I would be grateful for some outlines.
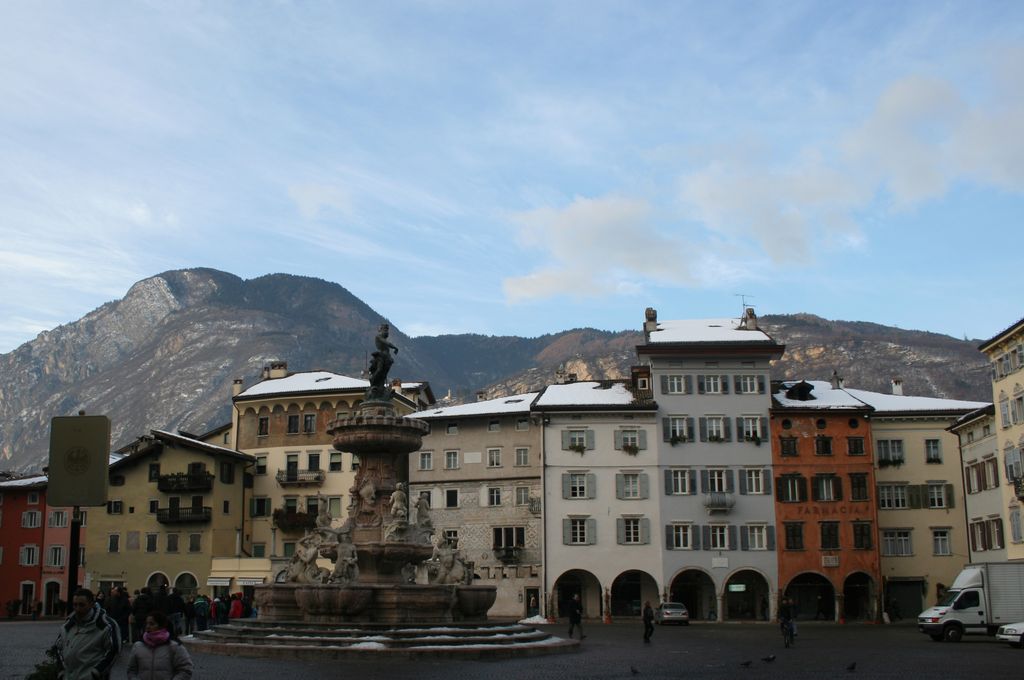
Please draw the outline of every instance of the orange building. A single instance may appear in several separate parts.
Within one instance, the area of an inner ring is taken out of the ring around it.
[[[822,381],[785,382],[773,385],[771,428],[778,544],[779,593],[793,599],[800,619],[857,620],[875,621],[880,614],[881,572],[877,536],[878,524],[870,424],[871,407],[844,391],[838,378],[831,383]]]

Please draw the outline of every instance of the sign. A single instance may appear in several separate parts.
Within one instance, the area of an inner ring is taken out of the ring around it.
[[[108,469],[110,453],[110,420],[105,416],[70,416],[66,417],[54,417],[51,422],[50,448],[47,491],[47,503],[52,506],[103,506],[107,501]]]
[[[728,584],[728,592],[746,592],[746,584],[739,583],[741,584]]]

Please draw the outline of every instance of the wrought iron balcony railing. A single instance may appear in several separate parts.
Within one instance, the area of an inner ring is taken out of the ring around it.
[[[322,484],[325,478],[325,472],[322,470],[286,470],[278,470],[276,477],[277,482],[282,486],[293,485],[317,485]]]
[[[210,522],[212,515],[212,508],[208,506],[203,507],[157,508],[157,518],[158,522],[167,524],[180,523],[199,523]]]
[[[159,491],[169,493],[193,491],[208,491],[212,490],[214,478],[214,474],[207,472],[199,473],[177,473],[162,475],[158,476],[157,485]]]

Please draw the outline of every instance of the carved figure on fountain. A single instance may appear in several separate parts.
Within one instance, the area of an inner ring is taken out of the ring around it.
[[[344,536],[344,540],[340,540],[335,548],[336,556],[335,567],[329,578],[330,583],[344,586],[356,583],[359,577],[358,558],[357,552],[348,535],[339,535],[339,540]]]
[[[368,369],[370,386],[366,393],[366,401],[389,401],[392,396],[392,391],[388,383],[388,374],[394,362],[391,350],[397,355],[399,349],[388,340],[390,328],[388,324],[380,324],[375,340],[375,350],[371,356],[371,361]]]

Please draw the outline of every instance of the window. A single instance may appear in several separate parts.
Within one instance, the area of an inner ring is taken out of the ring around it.
[[[696,493],[694,486],[694,471],[684,469],[668,470],[670,482],[669,493],[675,495],[687,495]]]
[[[487,450],[487,466],[491,468],[501,467],[501,448],[493,448]]]
[[[865,473],[850,473],[850,499],[853,501],[865,501],[869,500],[868,487],[868,475]]]
[[[433,470],[432,457],[432,451],[424,451],[419,453],[419,461],[418,470]]]
[[[1002,522],[1002,518],[992,518],[986,521],[986,530],[988,534],[988,542],[991,549],[1000,549],[1005,548]]]
[[[298,498],[293,496],[283,498],[285,513],[293,513],[298,512]]]
[[[877,458],[880,466],[902,464],[904,460],[903,448],[903,444],[902,440],[879,440],[876,445]]]
[[[854,546],[855,549],[871,549],[873,544],[872,533],[872,525],[868,522],[853,522],[852,526],[853,530]]]
[[[833,474],[817,474],[814,479],[814,483],[812,499],[816,501],[835,501],[842,500],[842,495],[841,478]]]
[[[797,456],[798,454],[797,438],[793,437],[780,437],[780,455],[784,457]]]
[[[930,483],[927,485],[928,499],[928,508],[943,508],[947,507],[946,492],[946,485],[943,483]]]
[[[47,553],[46,566],[60,568],[64,567],[64,546],[60,545],[53,545],[48,548]]]
[[[995,458],[988,458],[983,461],[984,467],[984,480],[986,489],[993,489],[999,486],[998,464]]]
[[[83,509],[79,511],[79,523],[81,527],[87,527],[87,511]],[[80,564],[84,564],[84,562],[80,561]]]
[[[235,467],[233,462],[223,461],[220,464],[220,481],[224,484],[234,484]]]
[[[189,534],[189,553],[196,553],[201,552],[201,544],[202,534],[198,533]]]
[[[693,525],[687,524],[675,524],[669,526],[669,549],[685,550],[694,549],[694,529]]]
[[[290,435],[299,433],[299,415],[295,414],[287,415],[287,427],[286,432]]]
[[[68,527],[68,516],[67,511],[61,510],[55,510],[50,512],[48,523],[49,527],[60,528]]]
[[[742,416],[739,422],[742,430],[741,434],[745,441],[749,441],[760,442],[762,438],[763,434],[761,426],[761,417],[757,416]]]
[[[342,471],[343,467],[342,454],[341,452],[331,452],[329,459],[329,472],[337,472]]]
[[[328,511],[332,518],[341,518],[342,514],[342,508],[343,496],[332,496],[327,498],[328,507]],[[429,493],[428,495],[428,501],[429,499]]]
[[[712,550],[725,550],[729,549],[728,538],[728,525],[709,525],[709,541],[708,548]]]
[[[669,394],[683,394],[687,392],[685,385],[684,376],[678,374],[664,375],[662,381],[662,392]]]
[[[689,427],[690,419],[686,416],[670,416],[664,419],[665,428],[664,435],[664,440],[674,443],[692,441],[693,437]]]
[[[847,437],[847,454],[851,456],[861,456],[865,455],[865,441],[863,437]]]
[[[149,514],[157,514],[159,507],[159,501],[155,499],[148,500],[148,510]]]
[[[459,507],[459,494],[457,489],[447,489],[445,492],[445,507],[450,508],[455,508]]]
[[[123,502],[120,500],[112,500],[107,502],[107,514],[123,514]]]
[[[489,432],[499,432],[501,428],[500,427],[500,421],[497,419],[490,419],[488,423],[487,430]]]
[[[723,441],[727,440],[725,428],[726,419],[721,416],[709,416],[701,420],[705,424],[706,436],[706,441]]]
[[[935,464],[942,463],[942,457],[939,439],[926,439],[925,441],[926,463]]]
[[[442,534],[444,539],[446,543],[452,547],[457,549],[459,544],[459,534],[458,529],[445,529]]]
[[[507,526],[509,527],[492,527],[492,548],[495,549],[520,547],[525,547],[525,527]]]
[[[361,466],[361,462],[358,455],[352,453],[351,464],[350,470],[354,471],[358,471]]]
[[[621,493],[620,498],[627,499],[636,499],[641,498],[640,481],[640,475],[636,473],[625,473],[620,476],[621,486]]]
[[[777,493],[780,501],[785,502],[802,502],[807,500],[806,484],[806,480],[802,475],[796,474],[781,475],[777,480],[777,484],[778,488]]]
[[[449,450],[451,451],[445,451],[445,469],[459,469],[459,451]]]
[[[155,553],[157,550],[157,546],[158,534],[152,533],[145,534],[146,544],[145,551],[148,553]]]
[[[723,384],[725,384],[718,375],[702,375],[698,377],[698,390],[700,393],[715,394],[719,394],[723,392]]]
[[[529,454],[529,448],[515,448],[515,465],[521,467],[530,465]]]
[[[108,537],[108,552],[113,553],[119,553],[119,534],[109,534]]]
[[[518,431],[527,431],[529,428],[529,417],[520,417],[516,419],[515,429]]]
[[[160,472],[160,463],[151,463],[148,467],[148,482],[154,482],[159,480]]]
[[[708,493],[724,493],[728,492],[727,475],[727,471],[723,469],[709,469],[707,472],[708,483],[707,488]]]
[[[264,497],[255,497],[251,499],[251,517],[268,517],[271,513],[271,502],[270,498]]]
[[[269,435],[269,416],[262,416],[258,418],[257,425],[257,437],[264,437]]]
[[[764,478],[764,469],[747,469],[742,471],[743,478],[745,482],[745,492],[748,494],[754,494],[756,495],[765,493]]]
[[[578,430],[568,430],[568,446],[565,448],[572,449],[587,449],[587,431],[580,429]]]
[[[911,529],[884,529],[882,532],[882,556],[910,556],[913,554],[912,550]]]
[[[308,463],[308,470],[313,471],[320,471],[320,455],[319,451],[314,453],[308,453],[307,457]]]
[[[746,549],[751,550],[768,550],[767,531],[766,525],[750,525],[743,528],[745,536]]]
[[[577,545],[588,544],[587,519],[581,519],[575,518],[569,520],[569,525],[570,529],[569,536],[569,544]]]
[[[34,566],[38,564],[38,547],[35,545],[23,545],[19,552],[19,564],[22,566]]]
[[[530,495],[530,491],[529,487],[515,487],[515,504],[518,506],[524,506],[529,504]]]
[[[303,433],[316,433],[316,414],[303,414]]]
[[[933,554],[937,556],[948,556],[952,555],[950,536],[950,529],[946,528],[940,529],[932,529]]]
[[[39,504],[39,492],[30,492],[27,496],[27,504],[32,505]]]
[[[638,544],[642,543],[641,532],[641,523],[640,518],[622,518],[621,523],[623,532],[621,544]]]
[[[819,456],[829,456],[833,455],[832,442],[832,437],[824,436],[815,436],[815,454]]]
[[[457,435],[459,431],[458,423],[447,423],[446,428],[446,435]]]
[[[820,537],[821,541],[820,545],[822,550],[836,550],[840,548],[839,533],[839,522],[826,521],[820,523]]]
[[[908,507],[907,500],[907,486],[902,484],[880,484],[878,487],[878,503],[880,509],[904,509]]]
[[[291,558],[295,554],[296,542],[292,541],[285,541],[282,545],[282,556],[287,558]]]
[[[763,391],[763,379],[759,381],[758,376],[754,375],[741,375],[736,377],[736,382],[738,386],[737,392],[744,394],[756,394]],[[759,384],[762,386],[759,388]]]
[[[501,506],[501,487],[488,487],[488,506]]]
[[[310,515],[314,515],[314,516],[319,514],[319,496],[311,496],[313,497],[306,496],[306,507],[305,512]]]
[[[257,455],[256,458],[254,474],[261,475],[265,475],[267,472],[267,455]]]
[[[252,556],[255,558],[266,558],[266,543],[252,543]]]
[[[1024,539],[1024,532],[1022,532],[1021,513],[1019,508],[1014,508],[1010,510],[1009,515],[1011,530],[1011,541],[1014,543],[1021,543]]]
[[[166,535],[166,552],[170,553],[174,553],[178,552],[179,548],[179,534],[172,533]]]
[[[575,499],[584,499],[589,498],[587,483],[588,474],[584,473],[568,473],[568,483],[569,491],[568,498]]]

